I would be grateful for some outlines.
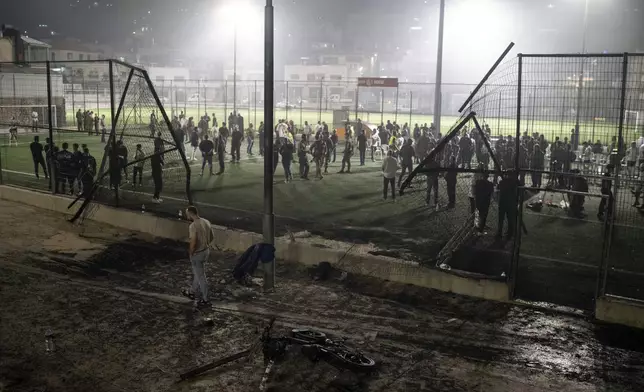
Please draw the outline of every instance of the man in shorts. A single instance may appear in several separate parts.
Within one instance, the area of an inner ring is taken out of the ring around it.
[[[208,220],[200,217],[196,206],[189,206],[186,210],[186,217],[193,222],[189,225],[189,257],[191,262],[193,274],[193,282],[190,290],[184,289],[182,293],[183,295],[195,300],[195,306],[200,307],[209,306],[208,295],[208,285],[205,272],[205,262],[209,259],[211,242],[214,240],[211,224]]]

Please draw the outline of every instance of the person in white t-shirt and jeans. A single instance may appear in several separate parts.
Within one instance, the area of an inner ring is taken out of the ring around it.
[[[388,188],[391,187],[391,192],[393,201],[395,202],[396,178],[397,172],[399,168],[398,162],[392,155],[392,151],[389,151],[386,158],[383,161],[382,167],[383,179],[383,196],[384,200],[388,200],[387,199]]]
[[[196,307],[203,307],[211,305],[208,299],[208,285],[205,272],[205,262],[209,259],[210,253],[210,247],[214,237],[212,230],[211,223],[207,220],[200,217],[197,208],[193,206],[189,206],[186,210],[186,217],[193,222],[189,225],[189,255],[192,267],[193,275],[193,282],[190,290],[183,290],[182,294],[187,297],[195,300]]]

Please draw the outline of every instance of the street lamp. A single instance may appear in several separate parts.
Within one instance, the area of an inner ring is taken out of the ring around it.
[[[252,16],[256,15],[257,11],[247,3],[236,1],[226,4],[221,10],[222,21],[224,21],[224,25],[228,22],[232,24],[233,34],[233,102],[233,110],[236,114],[236,108],[237,100],[236,96],[237,92],[236,84],[237,80],[237,38],[238,26],[243,19],[247,20]]]

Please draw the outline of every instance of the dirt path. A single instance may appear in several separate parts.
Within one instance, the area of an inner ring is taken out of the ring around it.
[[[71,226],[59,215],[0,200],[0,353],[0,391],[228,391],[232,392],[258,390],[263,368],[261,355],[216,370],[188,382],[177,383],[179,372],[247,348],[258,340],[257,329],[269,315],[278,315],[277,334],[297,326],[309,326],[346,339],[381,363],[377,374],[357,381],[324,363],[313,364],[293,353],[277,366],[269,384],[270,391],[331,391],[342,381],[358,382],[355,391],[574,391],[636,391],[644,389],[644,334],[635,331],[593,324],[582,318],[473,299],[349,275],[345,281],[312,282],[308,271],[297,265],[279,264],[277,292],[264,295],[259,288],[244,288],[228,282],[236,254],[214,254],[207,270],[215,300],[212,310],[195,312],[192,305],[177,295],[191,277],[183,244],[160,241],[88,222],[82,227]],[[55,333],[56,352],[45,353],[45,334],[49,328]],[[212,318],[214,326],[204,325],[205,318]]]

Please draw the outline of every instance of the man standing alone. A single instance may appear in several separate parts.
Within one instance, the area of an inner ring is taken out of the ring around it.
[[[39,178],[39,166],[42,166],[43,171],[46,179],[49,179],[48,173],[43,155],[43,147],[39,140],[39,136],[34,136],[34,141],[30,145],[30,150],[31,150],[36,178]]]
[[[387,157],[383,161],[382,167],[383,179],[383,196],[384,200],[388,200],[387,199],[388,188],[391,187],[392,198],[395,202],[395,188],[396,175],[398,168],[398,163],[396,159],[391,155],[393,155],[391,151],[389,151]]]
[[[209,259],[210,253],[210,248],[213,238],[211,223],[207,220],[199,216],[197,208],[193,206],[189,206],[186,210],[186,215],[192,222],[189,227],[189,256],[192,268],[193,276],[193,282],[190,291],[184,289],[183,294],[188,297],[196,300],[198,293],[202,297],[194,304],[199,307],[211,305],[208,299],[208,285],[205,272],[205,262]]]
[[[367,145],[367,138],[364,132],[364,131],[359,130],[357,138],[360,162],[360,166],[364,166],[365,165],[365,161]]]

